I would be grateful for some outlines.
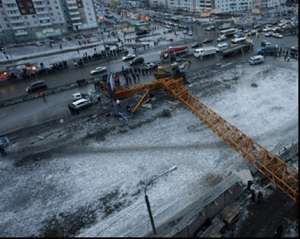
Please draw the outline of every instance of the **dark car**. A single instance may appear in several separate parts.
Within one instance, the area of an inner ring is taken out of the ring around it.
[[[191,46],[191,48],[198,48],[203,46],[202,43],[196,42],[197,43],[193,43]]]
[[[26,88],[26,92],[30,94],[31,93],[43,91],[47,90],[48,88],[45,82],[43,81],[38,81],[31,83],[31,85],[30,86]]]
[[[136,65],[143,64],[144,62],[144,58],[142,57],[137,57],[131,61],[130,64],[131,66]]]
[[[213,42],[213,39],[206,39],[202,41],[202,44],[205,44]]]

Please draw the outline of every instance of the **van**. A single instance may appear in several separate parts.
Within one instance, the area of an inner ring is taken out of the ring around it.
[[[31,83],[31,85],[30,86],[26,88],[26,91],[28,94],[41,91],[47,90],[48,88],[45,82],[43,81],[38,81]]]
[[[249,63],[250,65],[254,65],[259,64],[264,62],[264,56],[260,55],[255,55],[257,56],[253,56],[249,58]]]

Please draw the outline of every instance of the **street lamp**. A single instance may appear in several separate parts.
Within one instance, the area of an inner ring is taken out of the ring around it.
[[[150,202],[147,193],[147,186],[148,186],[156,180],[161,177],[177,169],[177,167],[176,165],[159,175],[153,178],[147,182],[144,188],[144,195],[150,220],[154,236],[155,235],[157,235],[157,233],[154,221],[153,215],[152,215]]]

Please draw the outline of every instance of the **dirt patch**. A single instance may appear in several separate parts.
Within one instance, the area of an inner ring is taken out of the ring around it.
[[[74,236],[79,233],[80,230],[89,226],[96,222],[97,217],[96,214],[95,209],[88,205],[89,206],[83,206],[79,208],[79,209],[72,213],[66,212],[61,213],[57,215],[53,216],[43,223],[45,224],[40,231],[38,237],[70,237]]]

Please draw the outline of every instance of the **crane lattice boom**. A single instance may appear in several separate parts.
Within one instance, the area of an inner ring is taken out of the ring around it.
[[[220,138],[227,144],[239,153],[253,165],[259,171],[265,176],[281,190],[287,194],[292,200],[297,201],[298,195],[298,176],[296,172],[290,171],[284,161],[261,146],[253,141],[252,139],[237,128],[228,122],[196,98],[190,94],[183,84],[182,80],[175,80],[171,78],[156,80],[148,84],[141,84],[128,89],[120,89],[115,92],[115,96],[120,99],[130,97],[138,93],[142,93],[143,92],[147,94],[151,91],[160,89],[164,89],[172,96],[184,105],[190,110],[216,134]],[[143,96],[138,104],[134,107],[135,111],[142,105],[144,100]]]

